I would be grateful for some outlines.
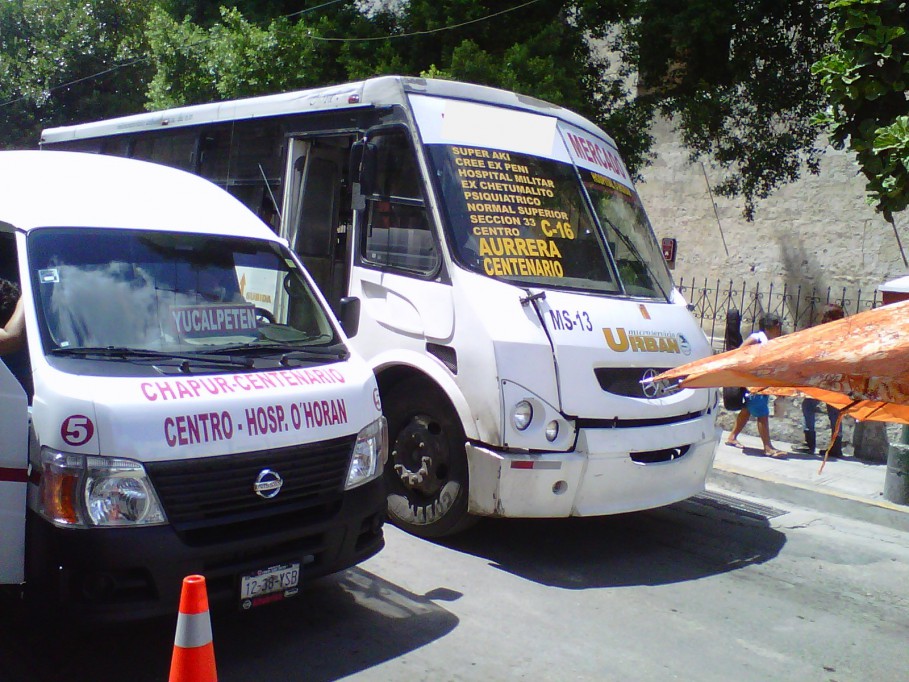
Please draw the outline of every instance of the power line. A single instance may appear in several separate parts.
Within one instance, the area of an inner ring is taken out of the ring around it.
[[[484,21],[524,8],[542,1],[543,0],[529,0],[522,4],[475,19],[455,24],[427,30],[381,36],[357,38],[332,38],[312,35],[308,32],[307,37],[314,41],[329,42],[370,42],[434,34],[444,31],[452,30]],[[48,94],[83,82],[90,81],[115,72],[151,60],[151,55],[134,59],[92,74],[43,90]],[[349,0],[330,0],[317,6],[277,17],[279,19],[288,19],[321,9],[325,7],[344,2]],[[198,46],[213,41],[213,36],[176,48],[182,50]],[[0,107],[4,107],[26,99],[26,94],[0,103]]]
[[[529,0],[529,1],[517,6],[487,15],[483,17],[447,26],[431,29],[400,34],[393,34],[384,36],[357,38],[332,38],[309,35],[310,38],[317,41],[330,42],[366,42],[411,37],[415,36],[428,35],[448,30],[452,30],[483,21],[518,10],[541,1],[542,0]]]

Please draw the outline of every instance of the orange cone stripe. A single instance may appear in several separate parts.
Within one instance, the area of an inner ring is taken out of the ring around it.
[[[213,639],[209,612],[193,614],[178,614],[174,645],[183,648],[197,648],[212,643]]]

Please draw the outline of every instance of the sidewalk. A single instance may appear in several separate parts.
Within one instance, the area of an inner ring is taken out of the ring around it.
[[[849,456],[837,459],[829,459],[819,475],[822,455],[809,456],[793,452],[793,445],[774,441],[777,447],[790,453],[784,460],[763,456],[759,438],[742,434],[738,439],[744,446],[744,451],[724,444],[729,432],[723,431],[713,467],[708,479],[708,486],[745,494],[775,499],[816,510],[879,524],[895,529],[909,531],[909,506],[894,504],[883,497],[886,464],[867,463]]]

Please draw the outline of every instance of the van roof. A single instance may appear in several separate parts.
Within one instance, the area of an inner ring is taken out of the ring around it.
[[[0,221],[26,231],[39,227],[82,226],[161,230],[278,239],[271,230],[240,202],[225,191],[198,176],[158,164],[116,157],[72,152],[44,151],[0,151]]]

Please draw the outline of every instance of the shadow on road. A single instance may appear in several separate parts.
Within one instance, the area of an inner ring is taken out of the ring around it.
[[[599,517],[554,519],[487,519],[463,534],[439,542],[445,546],[484,558],[500,569],[541,584],[569,589],[668,584],[702,578],[765,562],[777,556],[786,541],[785,535],[771,527],[766,519],[740,513],[731,507],[702,505],[694,501],[685,501],[662,509],[628,514]]]
[[[459,624],[455,616],[431,601],[439,595],[414,595],[362,569],[356,568],[316,581],[292,601],[243,614],[213,618],[212,627],[219,680],[244,682],[250,680],[319,682],[339,679],[407,653],[447,634]],[[176,619],[86,631],[63,626],[56,632],[27,630],[7,603],[0,606],[0,679],[4,682],[55,682],[160,681],[168,679]],[[452,600],[462,595],[450,594],[445,596]]]

